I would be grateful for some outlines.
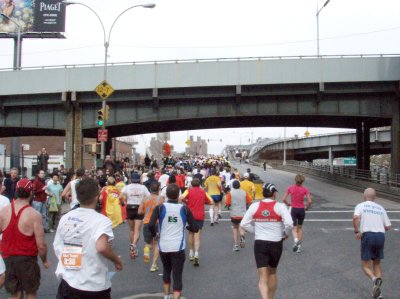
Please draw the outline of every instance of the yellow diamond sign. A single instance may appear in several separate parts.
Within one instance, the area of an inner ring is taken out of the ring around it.
[[[184,143],[186,143],[186,145],[190,146],[191,144],[191,140],[188,140]]]
[[[110,84],[108,84],[104,79],[96,88],[95,90],[98,95],[104,100],[106,100],[114,91],[114,90]]]

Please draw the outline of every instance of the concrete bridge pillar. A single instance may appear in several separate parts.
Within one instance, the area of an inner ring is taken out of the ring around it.
[[[76,98],[76,93],[74,92],[70,93],[65,91],[62,95],[62,100],[66,107],[66,160],[66,168],[69,169],[71,168],[76,169],[82,167],[83,147],[82,140],[83,142],[82,125],[82,118],[81,120],[82,111],[77,103]]]
[[[398,98],[393,101],[393,114],[391,128],[391,173],[392,175],[400,173],[400,97],[396,97]]]
[[[357,165],[357,169],[368,170],[370,169],[370,126],[365,121],[363,122],[359,122],[356,128],[356,151]]]
[[[357,124],[356,131],[356,155],[357,165],[357,169],[362,169],[363,161],[363,148],[364,150],[363,143],[362,124],[361,122]]]
[[[370,126],[367,122],[363,122],[363,162],[362,169],[365,170],[370,170]]]

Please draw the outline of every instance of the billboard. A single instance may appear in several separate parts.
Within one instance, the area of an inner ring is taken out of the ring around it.
[[[13,33],[18,31],[18,27],[15,23],[19,25],[22,33],[37,32],[65,32],[65,5],[62,4],[62,0],[0,0],[1,13],[8,17],[0,17],[0,33]]]

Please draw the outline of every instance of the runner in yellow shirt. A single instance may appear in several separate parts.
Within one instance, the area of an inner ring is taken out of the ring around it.
[[[222,197],[221,190],[222,189],[221,180],[219,176],[217,176],[217,172],[215,168],[211,168],[211,176],[209,176],[206,180],[204,184],[206,190],[208,194],[212,199],[214,201],[215,205],[210,207],[209,213],[210,217],[211,225],[212,227],[215,223],[213,222],[218,223],[218,212],[221,208]]]
[[[255,196],[256,190],[254,183],[249,180],[250,176],[249,173],[245,173],[243,177],[244,177],[244,180],[240,182],[240,189],[244,190],[250,196],[253,202],[255,200]]]

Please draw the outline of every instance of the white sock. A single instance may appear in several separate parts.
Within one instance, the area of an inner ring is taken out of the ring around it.
[[[372,278],[372,282],[374,282],[374,284],[377,278],[374,276]]]
[[[219,209],[218,212],[218,214],[221,214],[221,209]]]
[[[209,214],[212,224],[214,221],[214,211],[211,207],[209,210]]]
[[[294,242],[296,243],[300,240],[298,238],[294,238]]]
[[[189,256],[193,256],[193,250],[190,250],[189,255]]]
[[[195,253],[195,257],[199,257],[199,254],[197,250]]]

